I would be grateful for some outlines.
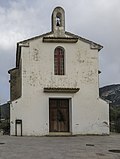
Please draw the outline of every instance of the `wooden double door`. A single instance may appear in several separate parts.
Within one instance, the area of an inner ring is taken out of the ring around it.
[[[69,99],[49,99],[49,131],[52,132],[69,132]]]

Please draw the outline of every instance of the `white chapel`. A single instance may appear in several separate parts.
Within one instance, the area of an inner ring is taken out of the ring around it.
[[[32,38],[23,41],[17,42],[16,61],[16,67],[10,70],[9,69],[10,79],[10,134],[13,135],[33,136],[58,135],[80,135],[90,134],[105,135],[109,134],[109,105],[99,97],[99,51],[103,48],[101,45],[79,36],[66,31],[65,30],[65,13],[62,7],[56,7],[53,11],[52,15],[51,24],[51,32]]]

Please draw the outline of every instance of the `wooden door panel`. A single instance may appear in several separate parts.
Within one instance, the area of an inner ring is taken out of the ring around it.
[[[67,99],[50,99],[49,104],[49,122],[50,120],[49,125],[50,125],[49,129],[50,127],[50,132],[68,132],[69,130],[69,100]]]
[[[68,132],[69,128],[68,130],[69,126],[68,113],[68,109],[63,109],[61,110],[64,117],[64,119],[61,123],[61,131],[63,131]]]
[[[57,131],[57,109],[50,109],[50,131],[52,132]]]

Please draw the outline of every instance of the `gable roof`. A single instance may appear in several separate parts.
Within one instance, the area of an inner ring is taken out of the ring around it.
[[[82,37],[72,33],[66,31],[65,34],[66,35],[67,35],[74,38],[78,38],[78,39],[91,45],[97,46],[99,52],[103,47],[103,46],[97,43]],[[22,41],[18,42],[18,44],[22,43],[23,44],[29,41],[30,41],[44,37],[51,37],[49,36],[53,34],[52,30],[51,32],[46,33],[41,35],[36,36]]]
[[[75,37],[82,41],[94,46],[97,46],[98,47],[98,51],[100,51],[103,47],[103,46],[97,43],[82,37],[69,32],[65,32],[65,34],[70,36]]]

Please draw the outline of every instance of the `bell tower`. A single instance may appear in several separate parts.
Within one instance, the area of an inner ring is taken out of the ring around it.
[[[65,35],[65,14],[64,9],[60,7],[56,7],[53,11],[52,16],[52,32],[53,32],[55,37],[64,37]]]

